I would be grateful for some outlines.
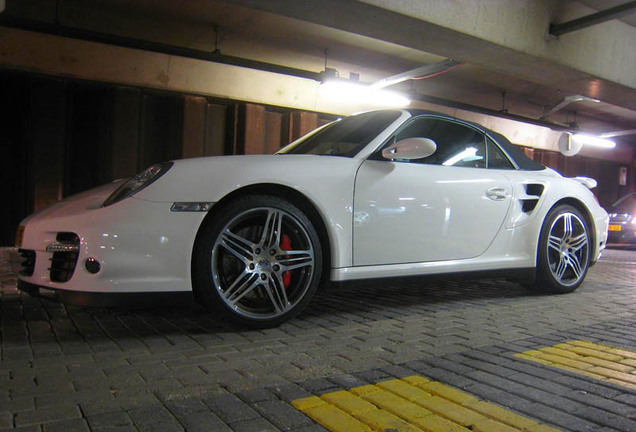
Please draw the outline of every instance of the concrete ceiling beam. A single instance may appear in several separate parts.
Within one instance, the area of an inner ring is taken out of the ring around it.
[[[608,28],[587,29],[591,34],[578,38],[569,36],[560,40],[548,35],[547,30],[550,22],[556,13],[551,2],[531,0],[503,0],[495,2],[460,1],[465,7],[457,7],[458,2],[435,0],[424,2],[405,2],[390,0],[323,0],[319,2],[299,2],[295,0],[231,0],[231,3],[328,27],[361,35],[450,58],[561,90],[562,94],[576,94],[602,100],[607,103],[636,111],[636,59],[631,42],[636,41],[636,29],[624,23]],[[577,11],[567,11],[566,15],[579,11],[575,6],[569,5]],[[606,44],[605,50],[598,49],[600,44]],[[595,46],[587,46],[595,41]]]

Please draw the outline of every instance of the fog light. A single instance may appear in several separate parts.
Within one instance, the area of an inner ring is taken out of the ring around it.
[[[90,257],[85,260],[85,267],[88,272],[92,274],[95,274],[99,272],[101,268],[99,261],[94,258]]]

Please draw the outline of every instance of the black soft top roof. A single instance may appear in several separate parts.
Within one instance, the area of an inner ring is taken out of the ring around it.
[[[432,111],[413,109],[409,109],[408,112],[413,116],[429,115],[462,122],[471,125],[484,133],[497,142],[514,161],[518,165],[520,169],[537,171],[545,169],[545,166],[527,157],[517,146],[513,144],[503,135],[487,128],[477,123],[464,120],[445,114]]]

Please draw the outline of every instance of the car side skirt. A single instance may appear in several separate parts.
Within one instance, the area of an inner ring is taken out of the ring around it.
[[[385,265],[352,267],[332,269],[330,279],[335,282],[375,278],[390,278],[404,276],[421,276],[476,272],[494,272],[502,270],[508,271],[535,267],[534,256],[510,257],[498,256],[487,260],[480,258],[465,260],[456,260],[416,263],[406,263]]]

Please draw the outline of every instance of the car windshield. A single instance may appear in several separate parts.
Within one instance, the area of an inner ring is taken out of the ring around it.
[[[335,121],[312,133],[292,143],[280,150],[277,154],[302,154],[325,155],[348,157],[353,157],[367,145],[381,132],[397,119],[402,114],[398,111],[378,111],[356,115]]]
[[[612,205],[611,212],[614,213],[627,213],[631,214],[635,212],[636,208],[636,194],[630,194],[620,199]]]

